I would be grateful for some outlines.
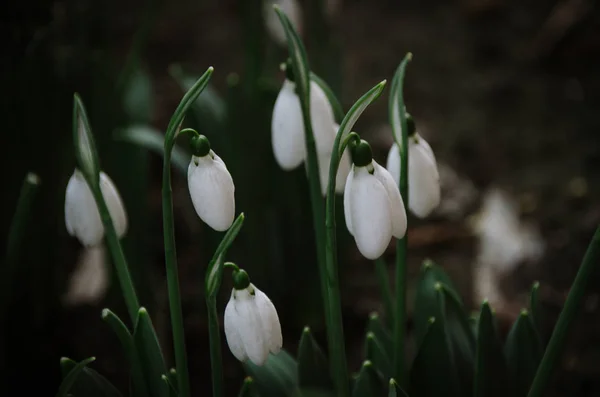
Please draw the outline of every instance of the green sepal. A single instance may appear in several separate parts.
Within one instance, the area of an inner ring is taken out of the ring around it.
[[[67,358],[61,358],[61,371],[66,374],[63,379],[59,387],[56,397],[67,397],[73,386],[79,377],[82,373],[85,367],[92,362],[95,361],[95,357],[90,357],[74,365],[71,365],[71,360]]]
[[[384,396],[384,388],[382,383],[382,379],[375,369],[372,363],[368,361],[364,361],[359,373],[355,380],[352,392],[352,397],[365,397]]]
[[[510,395],[516,397],[526,397],[542,357],[543,351],[541,342],[537,333],[534,327],[532,319],[527,310],[523,309],[508,334],[504,350],[507,361],[509,378],[511,387],[511,391]]]
[[[474,387],[474,397],[500,397],[509,396],[507,368],[503,350],[499,337],[493,313],[487,301],[484,301],[481,307],[478,323],[478,333]]]
[[[329,365],[325,355],[312,335],[309,327],[305,327],[302,333],[298,349],[298,384],[301,389],[331,389],[333,385],[329,370]]]
[[[431,317],[428,322],[429,326],[419,347],[409,375],[409,395],[420,396],[418,397],[461,396],[457,370],[453,364],[449,342],[444,329],[443,318],[438,319]]]
[[[93,369],[86,366],[84,366],[82,371],[73,384],[68,394],[72,395],[75,397],[121,397],[122,395],[114,385],[103,376]],[[77,365],[76,362],[68,358],[63,358],[61,361],[61,371],[64,379]]]
[[[278,354],[274,355],[271,354],[263,366],[258,366],[249,361],[244,362],[243,365],[248,375],[254,379],[257,392],[262,397],[278,397],[291,396],[294,391],[298,388],[298,365],[295,359],[285,350],[281,350]]]
[[[138,312],[138,316],[133,336],[133,340],[139,355],[141,367],[145,377],[151,397],[169,397],[169,389],[166,383],[162,379],[162,375],[167,373],[167,369],[157,336],[154,329],[151,319],[146,309],[142,307]]]

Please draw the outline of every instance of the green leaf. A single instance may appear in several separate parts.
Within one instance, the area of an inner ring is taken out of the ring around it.
[[[395,142],[402,148],[402,126],[406,124],[405,120],[406,116],[405,109],[400,109],[404,107],[403,91],[404,77],[407,65],[412,58],[412,53],[407,53],[395,72],[392,82],[388,105],[388,111],[393,134]]]
[[[176,397],[178,394],[178,388],[177,373],[175,368],[171,368],[168,373],[167,376],[169,380],[170,385],[173,387]]]
[[[401,388],[400,387],[396,381],[392,378],[389,382],[389,390],[388,397],[408,397],[408,394]]]
[[[76,397],[122,397],[121,393],[104,377],[94,370],[85,366],[82,371],[75,381],[68,393]],[[61,361],[61,369],[64,379],[78,364],[72,360],[64,357]]]
[[[367,332],[373,333],[386,352],[388,352],[388,357],[392,358],[389,354],[392,352],[393,344],[391,333],[386,329],[379,316],[378,313],[371,313],[369,317],[369,321],[367,327]]]
[[[258,366],[249,361],[243,363],[245,370],[254,380],[258,394],[262,397],[279,397],[290,396],[298,387],[298,365],[294,358],[285,350],[281,350],[277,355],[270,355],[266,363],[262,366]]]
[[[313,81],[322,89],[331,105],[334,113],[335,119],[339,124],[344,117],[344,113],[343,108],[338,99],[335,95],[333,91],[325,81],[313,72],[310,72],[310,79]]]
[[[84,176],[86,180],[92,189],[97,188],[99,184],[100,165],[94,138],[83,102],[77,93],[74,94],[73,123],[73,139],[75,150],[75,155],[77,162],[77,166]]]
[[[125,128],[115,131],[114,137],[115,139],[135,144],[145,148],[163,156],[164,156],[164,135],[156,129],[147,125],[132,125]],[[187,175],[188,167],[192,155],[176,145],[172,148],[171,161],[182,175]]]
[[[205,293],[208,299],[215,299],[221,284],[223,272],[223,258],[242,228],[245,218],[244,213],[240,213],[226,233],[210,261],[206,272],[205,287]]]
[[[532,286],[530,297],[530,307],[531,317],[535,328],[538,334],[540,334],[541,326],[541,310],[539,302],[539,293],[540,283],[536,281]]]
[[[372,363],[367,360],[363,364],[354,384],[352,392],[352,397],[365,397],[384,396],[384,389],[381,378],[377,373]]]
[[[245,378],[239,393],[238,396],[241,397],[256,397],[256,394],[254,390],[254,380],[249,376]]]
[[[386,350],[373,332],[367,332],[365,346],[366,354],[366,360],[372,362],[373,366],[381,375],[383,379],[390,379],[393,371],[392,361],[389,355],[389,351]]]
[[[138,312],[138,316],[133,338],[140,360],[141,365],[148,387],[151,396],[156,397],[169,397],[169,390],[167,385],[162,379],[162,375],[167,373],[167,369],[164,360],[160,345],[150,318],[146,309],[142,307]]]
[[[428,322],[429,326],[421,343],[410,371],[409,388],[409,395],[424,397],[455,396],[461,396],[457,371],[452,361],[450,346],[444,329],[443,318],[438,319],[431,317]]]
[[[169,397],[176,397],[178,396],[177,389],[177,385],[171,382],[171,378],[166,374],[162,374],[161,377],[162,381],[166,384],[169,391]],[[174,382],[177,382],[176,378]]]
[[[328,362],[323,352],[313,337],[309,327],[305,327],[300,340],[298,351],[298,379],[299,387],[303,389],[308,389],[312,388],[319,389],[331,389],[333,385],[330,375]]]
[[[131,121],[137,123],[147,123],[151,121],[153,108],[153,100],[152,83],[150,77],[146,71],[141,68],[134,69],[134,71],[126,85],[123,100],[123,107],[125,112]]]
[[[494,321],[494,316],[488,302],[484,301],[482,305],[478,323],[478,334],[476,360],[474,388],[474,397],[500,397],[509,396],[508,380],[506,363],[502,347]]]
[[[331,390],[318,389],[308,388],[303,388],[301,389],[297,389],[292,395],[292,397],[335,397],[335,392]]]
[[[511,396],[518,397],[526,397],[542,356],[543,352],[541,343],[533,325],[532,319],[527,310],[523,309],[510,331],[507,337],[505,347],[505,351],[508,367],[508,371],[511,388]]]
[[[133,391],[133,396],[145,397],[149,395],[147,383],[142,369],[139,355],[132,336],[128,329],[118,316],[108,309],[103,309],[102,314],[102,318],[111,328],[117,336],[119,340],[131,367],[131,376]]]
[[[80,362],[73,366],[70,365],[70,359],[66,358],[61,358],[61,369],[66,372],[67,367],[71,367],[67,374],[63,379],[61,383],[58,391],[55,397],[67,397],[67,396],[74,384],[78,378],[82,373],[84,368],[91,362],[95,361],[95,357],[90,357]]]

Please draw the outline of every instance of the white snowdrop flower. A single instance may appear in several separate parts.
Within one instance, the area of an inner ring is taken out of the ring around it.
[[[276,309],[270,299],[250,282],[246,274],[246,288],[235,288],[235,281],[231,296],[224,313],[224,329],[228,345],[232,353],[238,360],[243,361],[248,359],[256,365],[264,365],[270,353],[277,354],[282,346],[282,338],[281,327]],[[239,271],[245,274],[244,270]]]
[[[109,285],[109,266],[106,260],[106,251],[104,245],[102,244],[92,247],[86,247],[81,254],[75,269],[70,278],[67,291],[63,298],[63,304],[70,306],[76,306],[86,304],[94,304],[101,300],[104,296]]]
[[[301,109],[300,100],[295,90],[297,84],[286,78],[279,93],[274,106],[271,126],[272,138],[272,145],[275,159],[281,168],[285,170],[291,170],[297,168],[306,158],[304,123]],[[310,102],[312,127],[317,153],[331,153],[335,136],[332,132],[332,127],[335,122],[333,109],[325,93],[317,83],[310,81]]]
[[[355,163],[347,178],[344,196],[344,209],[346,224],[349,231],[354,237],[360,252],[368,259],[376,259],[383,254],[393,236],[399,239],[405,235],[407,227],[407,218],[402,198],[389,172],[372,159],[370,147],[364,140],[354,150],[354,159]]]
[[[82,173],[76,169],[69,180],[66,191],[65,200],[65,222],[68,233],[73,236],[77,237],[84,246],[93,246],[97,245],[102,241],[104,234],[104,227],[101,220],[99,211],[91,190],[86,181]],[[121,198],[112,180],[102,171],[100,174],[100,188],[112,219],[118,236],[121,237],[125,234],[128,224],[125,209]]]
[[[423,218],[427,216],[439,205],[441,196],[440,181],[437,164],[434,154],[429,144],[417,133],[408,137],[409,148],[408,151],[409,166],[408,170],[409,196],[409,208],[418,218]],[[394,143],[392,146],[388,155],[386,167],[393,177],[396,184],[398,184],[400,179],[400,151],[398,145]]]
[[[194,155],[193,155],[188,168],[188,186],[193,205],[199,217],[212,228],[217,231],[225,231],[230,227],[234,219],[235,210],[234,185],[233,180],[225,164],[220,157],[211,150],[208,140],[203,136],[197,136],[192,141]]]
[[[267,31],[273,40],[282,46],[287,46],[287,40],[285,31],[276,13],[273,8],[273,5],[278,5],[282,11],[286,14],[291,23],[299,34],[302,35],[302,10],[297,0],[265,0],[263,3],[263,18],[265,22]]]

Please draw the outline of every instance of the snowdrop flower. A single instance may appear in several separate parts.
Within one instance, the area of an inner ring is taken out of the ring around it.
[[[408,157],[409,165],[408,172],[409,194],[409,208],[418,218],[423,218],[427,216],[439,205],[441,197],[439,176],[437,164],[434,154],[430,146],[414,129],[414,123],[411,123],[409,118]],[[400,179],[400,169],[401,165],[400,156],[400,151],[398,145],[394,143],[392,146],[388,155],[386,167],[393,177],[397,187]]]
[[[399,239],[405,235],[407,227],[407,220],[404,205],[398,188],[389,172],[373,160],[369,144],[363,140],[354,148],[354,164],[347,178],[344,196],[344,209],[346,224],[349,231],[354,237],[360,252],[368,259],[376,259],[383,254],[393,236]]]
[[[275,1],[269,0],[265,0],[263,3],[263,18],[264,18],[267,30],[272,39],[282,46],[287,46],[287,41],[285,31],[276,13],[273,8],[273,5],[278,5],[282,11],[286,14],[291,23],[300,35],[302,34],[302,10],[297,0],[279,0]]]
[[[289,67],[285,70],[288,75],[279,93],[274,106],[271,126],[272,136],[272,145],[275,159],[281,168],[285,170],[291,170],[297,168],[306,158],[304,123],[301,109],[300,100],[295,90],[296,84],[292,81],[291,68]],[[316,145],[316,151],[324,156],[332,151],[335,134],[332,129],[335,123],[333,109],[325,93],[317,83],[310,81],[310,103],[312,127]]]
[[[240,361],[249,360],[259,366],[265,363],[270,353],[277,354],[282,346],[282,337],[281,328],[277,312],[273,304],[267,296],[250,282],[247,273],[242,270],[234,270],[234,286],[231,296],[224,313],[224,329],[228,345],[233,355]]]
[[[317,152],[319,172],[321,185],[321,189],[323,196],[326,196],[328,183],[330,163],[333,149],[333,143],[330,151]],[[346,149],[342,155],[336,177],[336,183],[335,192],[341,195],[344,191],[346,180],[351,168],[351,161],[348,149]],[[340,126],[335,123],[332,130],[334,139]]]
[[[234,185],[233,180],[224,162],[210,148],[210,144],[207,138],[202,135],[198,135],[192,139],[193,155],[188,168],[188,186],[193,205],[199,217],[212,228],[217,231],[225,231],[230,227],[234,219],[235,210]]]
[[[109,265],[106,259],[106,251],[104,245],[101,244],[97,246],[85,248],[79,259],[75,269],[70,278],[67,291],[63,298],[63,303],[68,306],[77,306],[85,304],[95,304],[103,298],[109,285]]]
[[[73,236],[77,237],[84,246],[88,247],[97,245],[102,241],[104,234],[104,227],[102,223],[97,205],[91,190],[86,181],[82,173],[76,169],[69,180],[66,191],[65,200],[65,222],[68,233]],[[125,233],[127,229],[127,219],[125,209],[121,198],[113,182],[104,172],[100,172],[100,189],[106,203],[118,236],[122,237]]]

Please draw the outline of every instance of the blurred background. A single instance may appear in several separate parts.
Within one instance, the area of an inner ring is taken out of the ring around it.
[[[127,390],[128,373],[118,340],[99,316],[105,306],[124,316],[125,310],[108,255],[101,248],[85,251],[64,227],[64,192],[75,164],[71,131],[73,92],[79,92],[87,108],[104,169],[115,182],[125,201],[130,227],[123,241],[141,300],[151,314],[168,362],[173,364],[164,264],[160,191],[162,159],[159,152],[130,143],[138,135],[160,137],[186,88],[210,66],[216,68],[210,83],[185,122],[210,138],[214,150],[225,160],[236,184],[236,209],[246,213],[247,221],[228,258],[248,270],[255,284],[274,300],[284,327],[284,347],[294,355],[303,325],[310,325],[321,342],[324,338],[308,191],[304,168],[285,173],[276,166],[270,146],[270,120],[273,103],[284,77],[278,68],[288,52],[278,39],[277,24],[261,0],[186,0],[72,1],[4,1],[0,15],[2,118],[0,165],[3,171],[0,235],[5,242],[23,178],[30,170],[42,178],[15,273],[2,279],[7,303],[0,314],[0,380],[5,395],[54,395],[60,381],[59,358],[65,355],[77,360],[93,355],[99,359],[92,365],[122,390]],[[527,291],[539,279],[544,312],[542,339],[547,340],[590,239],[600,220],[600,13],[596,1],[426,0],[299,0],[297,11],[289,11],[307,46],[311,68],[331,85],[346,109],[363,93],[382,79],[389,79],[408,50],[415,54],[406,76],[405,101],[419,131],[432,145],[439,163],[442,187],[442,204],[428,220],[409,220],[409,274],[416,276],[422,259],[431,258],[448,271],[469,307],[475,310],[486,296],[496,311],[505,334],[527,300]],[[204,269],[221,237],[199,221],[191,204],[182,167],[173,166],[174,212],[192,392],[201,396],[210,392],[208,344],[203,287]],[[549,396],[600,396],[600,276],[590,281],[589,290]],[[363,353],[364,328],[369,312],[382,310],[373,264],[361,257],[347,232],[338,206],[343,308],[350,367],[357,370]],[[372,142],[377,161],[384,164],[392,140],[385,93],[360,119],[355,129]],[[223,343],[227,394],[235,395],[243,379],[243,371]],[[219,301],[221,314],[232,286],[226,276]],[[392,274],[393,245],[386,255]]]

